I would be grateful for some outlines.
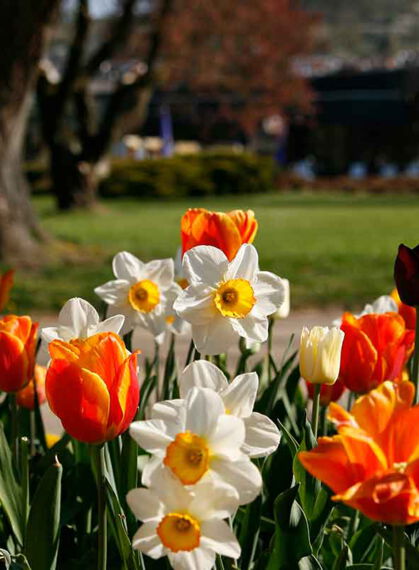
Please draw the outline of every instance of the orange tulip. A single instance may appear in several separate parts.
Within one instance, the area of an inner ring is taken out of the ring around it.
[[[0,319],[0,390],[7,392],[16,392],[25,386],[33,376],[34,370],[36,342],[36,335],[38,327],[38,323],[33,323],[29,316],[23,316],[7,315]]]
[[[349,313],[343,315],[341,328],[345,334],[342,350],[339,377],[347,388],[357,393],[365,393],[374,388],[386,380],[394,380],[399,377],[413,349],[414,337],[414,332],[407,329],[403,318],[397,313],[390,312],[382,314],[368,314],[358,318]]]
[[[100,443],[113,439],[126,430],[134,418],[139,402],[139,386],[137,374],[137,353],[130,354],[121,338],[114,333],[98,333],[86,339],[75,339],[69,342],[56,340],[49,344],[49,350],[52,360],[47,372],[46,383],[46,396],[51,409],[60,419],[65,430],[76,439],[89,443]]]
[[[182,249],[183,254],[190,249],[199,245],[210,245],[218,248],[223,251],[230,261],[234,258],[238,250],[243,243],[252,243],[257,232],[258,224],[255,218],[252,210],[245,211],[241,210],[234,210],[227,213],[219,212],[213,212],[203,209],[189,209],[183,216],[181,222],[181,227]]]
[[[35,364],[34,376],[25,387],[17,392],[16,395],[17,404],[22,407],[32,410],[35,408],[35,396],[34,381],[35,379],[38,402],[40,406],[42,404],[46,401],[45,390],[46,367]]]
[[[343,502],[361,512],[371,519],[389,524],[402,525],[409,524],[419,521],[419,406],[411,407],[414,394],[414,387],[409,381],[398,385],[387,380],[377,388],[356,401],[350,413],[333,402],[329,407],[329,418],[337,425],[338,435],[319,438],[317,447],[307,452],[300,452],[299,458],[304,467],[314,476],[321,480],[334,491],[333,500]]]
[[[338,379],[334,384],[330,385],[325,384],[321,384],[320,393],[320,404],[323,406],[328,406],[332,402],[339,400],[346,388],[342,382]],[[310,399],[313,399],[314,394],[314,390],[315,384],[306,381],[307,390]]]
[[[0,275],[0,311],[2,311],[8,303],[10,291],[13,285],[14,277],[14,270],[8,270],[2,275]]]
[[[415,330],[416,322],[416,308],[408,305],[402,302],[398,293],[397,289],[395,289],[391,292],[391,296],[397,304],[399,313],[403,318],[405,322],[407,329]]]

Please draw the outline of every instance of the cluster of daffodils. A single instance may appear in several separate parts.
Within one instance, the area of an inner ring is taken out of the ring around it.
[[[268,336],[268,317],[275,314],[283,305],[287,311],[289,286],[287,281],[269,272],[259,270],[257,250],[251,244],[243,244],[231,262],[220,248],[209,246],[197,246],[187,251],[183,256],[182,269],[177,274],[182,276],[175,280],[175,266],[172,259],[155,260],[146,264],[127,252],[118,253],[113,260],[113,271],[116,278],[95,289],[96,293],[108,304],[108,312],[114,319],[116,315],[122,315],[126,318],[121,332],[126,333],[137,327],[147,329],[159,341],[167,329],[176,334],[190,330],[197,351],[208,356],[226,352],[241,336],[249,343],[258,343],[266,341]]]
[[[251,502],[261,492],[262,482],[260,472],[250,458],[267,456],[277,449],[280,438],[279,430],[268,417],[252,411],[258,388],[257,373],[242,374],[229,383],[222,371],[209,361],[199,360],[188,365],[179,378],[180,399],[159,402],[154,405],[149,420],[132,422],[129,432],[136,442],[151,455],[142,472],[142,483],[146,488],[132,490],[128,495],[128,503],[135,514],[143,523],[133,539],[133,546],[153,558],[159,558],[167,555],[173,568],[209,570],[213,566],[216,553],[236,559],[240,556],[240,547],[225,519],[234,515],[239,506]]]

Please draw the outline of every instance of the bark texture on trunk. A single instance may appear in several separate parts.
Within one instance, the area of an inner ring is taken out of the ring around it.
[[[4,23],[0,37],[0,260],[13,264],[21,262],[33,262],[38,251],[37,240],[42,234],[30,202],[30,194],[22,167],[22,158],[25,132],[30,105],[32,89],[37,69],[37,65],[42,52],[47,26],[59,0],[0,0],[0,21]]]

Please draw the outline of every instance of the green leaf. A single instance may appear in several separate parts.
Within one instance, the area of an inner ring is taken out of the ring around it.
[[[378,529],[378,525],[374,523],[373,524],[369,524],[355,533],[350,540],[349,545],[352,551],[353,559],[355,563],[360,563],[365,562],[368,555],[370,551]]]
[[[61,491],[62,465],[58,463],[54,463],[47,470],[37,487],[32,503],[30,511],[26,530],[25,547],[24,551],[32,570],[55,570],[59,543],[60,531]]]
[[[374,565],[372,564],[360,563],[362,564],[354,564],[346,567],[346,570],[374,570]],[[393,570],[392,568],[385,566],[387,567],[382,566],[380,570]]]
[[[275,526],[275,532],[273,542],[273,548],[265,570],[289,570],[297,568],[300,560],[313,554],[309,536],[309,529],[307,520],[302,509],[296,500],[299,486],[297,485],[280,494],[276,499],[274,504]]]
[[[22,502],[22,489],[18,484],[15,477],[12,465],[12,458],[9,446],[4,433],[3,425],[0,423],[0,499],[2,507],[11,526],[14,535],[19,544],[23,544],[24,525],[25,523],[23,515]]]
[[[316,499],[321,488],[321,484],[320,481],[307,472],[299,460],[297,453],[294,459],[294,474],[296,481],[300,483],[299,494],[302,506],[308,518],[311,519],[314,513]],[[303,438],[298,450],[298,452],[310,450],[316,445],[316,440],[314,437],[310,423],[305,419]]]
[[[262,499],[260,495],[251,503],[247,505],[238,537],[239,542],[241,546],[241,556],[239,566],[242,570],[244,570],[251,567],[259,535]]]
[[[108,513],[108,517],[110,521],[112,530],[114,534],[120,556],[128,570],[140,570],[139,559],[137,553],[133,550],[129,536],[127,531],[125,514],[117,497],[108,481],[106,481],[106,486]]]

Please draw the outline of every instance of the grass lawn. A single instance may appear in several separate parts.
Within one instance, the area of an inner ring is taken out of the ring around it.
[[[255,242],[260,254],[261,268],[272,271],[291,280],[293,307],[336,305],[357,309],[366,302],[391,290],[394,258],[400,241],[414,247],[419,241],[419,199],[412,196],[350,196],[302,193],[220,197],[208,199],[194,199],[171,202],[145,201],[124,199],[103,201],[97,213],[81,212],[60,215],[54,211],[52,200],[48,197],[36,197],[35,204],[45,229],[65,244],[52,247],[51,263],[43,269],[19,272],[13,298],[19,311],[55,311],[71,296],[80,296],[97,303],[93,287],[112,278],[111,261],[113,254],[125,249],[144,260],[175,255],[179,242],[179,219],[187,207],[199,206],[222,210],[237,208],[253,208],[261,225]]]

